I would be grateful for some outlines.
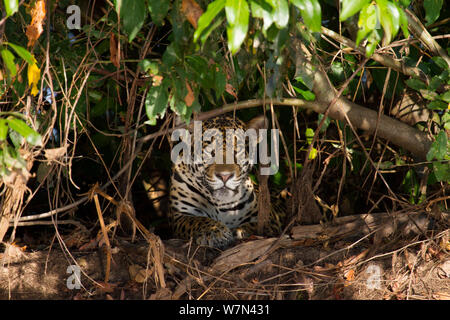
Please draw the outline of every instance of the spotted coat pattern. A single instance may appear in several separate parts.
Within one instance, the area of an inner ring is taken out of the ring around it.
[[[239,239],[255,233],[256,229],[258,209],[258,191],[248,174],[252,167],[248,160],[240,163],[226,164],[225,157],[223,163],[207,162],[204,157],[202,163],[193,163],[193,161],[181,161],[174,164],[172,172],[170,195],[170,218],[175,236],[186,239],[193,239],[197,244],[220,248],[224,248],[230,245],[235,239]],[[206,121],[202,125],[202,134],[208,129],[217,129],[225,140],[227,129],[240,129],[257,128],[257,120],[247,126],[241,120],[224,116],[220,116]],[[285,212],[279,202],[272,205],[269,224],[270,224],[269,233],[275,234],[280,232],[282,218]],[[214,140],[202,141],[202,149],[209,148]],[[247,147],[243,150],[239,149],[239,144],[234,143],[235,153],[242,152],[247,152]],[[226,154],[226,143],[223,142],[223,155]],[[272,202],[276,202],[278,198],[273,197]]]

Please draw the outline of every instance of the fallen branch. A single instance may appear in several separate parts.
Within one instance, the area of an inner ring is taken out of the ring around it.
[[[305,225],[295,226],[292,228],[291,237],[295,240],[301,240],[305,241],[314,240],[337,240],[351,236],[358,237],[367,235],[375,231],[377,237],[385,238],[394,233],[397,229],[401,229],[402,233],[406,234],[411,233],[419,234],[427,230],[430,219],[426,214],[418,212],[399,212],[397,213],[383,213],[355,215],[335,218],[331,224],[327,225],[318,224],[314,225]],[[443,219],[448,221],[450,215],[443,213]]]

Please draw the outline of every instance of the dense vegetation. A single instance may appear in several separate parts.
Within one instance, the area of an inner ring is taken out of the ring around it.
[[[304,193],[314,200],[319,219],[365,212],[381,212],[402,208],[437,206],[448,210],[450,102],[449,4],[441,0],[342,0],[198,0],[32,1],[0,0],[0,197],[0,241],[13,240],[15,233],[9,224],[26,225],[27,219],[48,221],[57,212],[66,223],[90,226],[103,214],[115,220],[115,213],[132,212],[148,227],[165,230],[164,201],[170,167],[168,132],[174,125],[235,110],[244,121],[265,112],[273,126],[282,130],[280,171],[269,179],[270,188],[287,189],[294,200],[289,213],[301,222],[318,222],[317,216],[301,216],[301,208],[305,206]],[[71,211],[84,205],[87,210]]]

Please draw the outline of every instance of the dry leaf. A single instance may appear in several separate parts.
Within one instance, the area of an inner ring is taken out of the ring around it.
[[[47,149],[44,150],[45,156],[47,160],[55,160],[60,158],[66,154],[67,148],[68,147],[61,147],[57,148]]]
[[[228,83],[227,83],[225,88],[226,92],[227,92],[231,95],[236,99],[238,99],[236,92],[236,91],[232,85]]]
[[[43,22],[45,18],[46,14],[46,5],[45,0],[37,0],[34,7],[32,8],[31,13],[32,20],[26,31],[26,35],[28,39],[28,47],[32,47],[37,39],[38,39],[43,31]]]
[[[110,36],[110,60],[116,68],[119,68],[120,66],[120,53],[118,45],[117,39],[114,33],[111,33]]]
[[[355,280],[355,272],[352,268],[344,273],[344,277],[346,281],[345,282],[344,286],[347,286],[351,284],[351,282]]]
[[[144,283],[148,277],[152,275],[153,271],[153,269],[145,269],[136,264],[134,264],[129,266],[129,272],[130,278],[134,281],[138,283]]]
[[[152,86],[160,86],[163,79],[163,76],[158,75],[154,75],[152,79],[153,83],[152,81]]]
[[[201,7],[193,0],[183,0],[182,3],[181,9],[186,18],[191,24],[196,30],[198,25],[198,20],[203,13],[203,11]]]
[[[113,293],[115,288],[117,287],[117,284],[101,282],[102,281],[97,281],[98,286],[98,290],[101,292],[106,293]]]
[[[188,92],[184,99],[185,102],[188,107],[190,107],[194,101],[195,99],[195,97],[190,85],[189,84],[186,80],[186,88]]]
[[[157,289],[156,293],[152,294],[149,298],[149,300],[169,300],[173,299],[173,296],[171,290],[167,288],[160,288],[158,289]]]

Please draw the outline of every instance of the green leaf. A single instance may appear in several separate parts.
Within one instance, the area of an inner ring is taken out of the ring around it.
[[[406,8],[410,5],[411,1],[412,0],[400,0],[400,2],[402,5],[402,6]]]
[[[18,9],[19,5],[18,0],[4,0],[4,2],[6,13],[6,17],[13,15],[14,13],[18,11]]]
[[[228,46],[233,55],[236,53],[245,39],[248,30],[249,14],[249,10],[248,5],[246,0],[226,0],[225,9],[228,24],[227,28]]]
[[[413,89],[417,91],[420,91],[422,89],[426,89],[427,87],[425,83],[417,79],[409,79],[405,81],[408,86]]]
[[[307,128],[305,132],[306,140],[309,146],[311,144],[314,136],[314,130],[311,128]]]
[[[323,133],[326,131],[329,126],[330,122],[331,124],[331,119],[327,116],[321,128],[320,127],[320,132]],[[319,114],[318,117],[317,126],[322,120],[324,115],[323,114]]]
[[[321,26],[321,8],[318,0],[290,0],[294,5],[299,8],[300,12],[305,23],[308,28],[313,32],[320,32]],[[365,1],[370,1],[368,0],[362,0]],[[288,19],[285,20],[288,21]]]
[[[367,35],[373,31],[376,26],[377,20],[376,12],[376,8],[373,4],[369,4],[364,7],[361,11],[359,15],[358,25],[359,27],[356,40],[356,45],[360,45],[359,44]]]
[[[226,86],[226,75],[220,69],[215,71],[215,90],[217,100],[221,95],[222,95],[225,90]],[[215,67],[218,69],[218,66]]]
[[[405,38],[408,38],[410,34],[408,28],[408,22],[407,17],[403,9],[398,6],[397,3],[394,3],[397,7],[400,14],[400,26],[402,30],[403,34]]]
[[[381,40],[380,29],[375,29],[377,30],[372,31],[369,36],[368,39],[368,43],[366,47],[366,56],[369,57],[373,54],[376,48],[376,47],[380,41]]]
[[[226,0],[215,0],[208,5],[207,9],[198,20],[198,27],[194,34],[194,42],[197,42],[200,36],[202,35],[203,31],[209,27],[216,16],[223,10],[225,6]],[[207,37],[206,37],[201,41],[205,41]],[[212,31],[211,29],[210,32]]]
[[[438,181],[445,181],[450,183],[450,164],[449,162],[443,163],[439,162],[435,161],[437,162],[433,162],[433,167],[434,171],[433,171],[435,176]]]
[[[149,90],[145,99],[145,103],[146,113],[149,119],[147,123],[151,125],[155,125],[157,117],[164,115],[167,108],[169,96],[168,98],[168,84],[167,86],[168,80],[164,79],[160,86],[152,86]]]
[[[428,90],[434,91],[442,85],[444,84],[444,81],[438,77],[433,77],[431,80],[429,85],[428,86]]]
[[[430,161],[434,159],[441,160],[445,159],[445,156],[447,152],[447,136],[445,132],[445,130],[441,130],[436,139],[432,144],[428,153],[426,157],[428,161]]]
[[[379,17],[382,28],[383,27],[384,31],[383,46],[385,46],[390,43],[393,37],[397,34],[399,26],[400,16],[397,7],[392,4],[386,0],[376,0],[377,5],[378,17]]]
[[[311,160],[316,158],[317,154],[317,149],[313,147],[312,147],[310,152],[308,156],[308,159]]]
[[[427,24],[425,25],[429,25],[436,21],[439,17],[443,2],[443,0],[424,0],[423,5],[425,9],[425,14],[426,12],[425,19],[427,20]]]
[[[450,90],[448,91],[447,91],[439,96],[440,99],[448,103],[450,103]]]
[[[408,193],[410,197],[410,201],[411,203],[415,203],[416,201],[415,200],[418,194],[419,188],[419,183],[415,172],[413,169],[409,169],[405,175],[404,180],[403,178],[402,184],[404,191]]]
[[[448,65],[445,60],[441,57],[432,57],[432,59],[441,69],[446,70],[447,70],[449,66]]]
[[[138,65],[141,69],[143,71],[151,75],[158,75],[159,73],[159,64],[153,61],[151,61],[147,59],[142,59],[138,64]]]
[[[314,101],[315,99],[315,95],[314,93],[310,91],[306,91],[294,86],[293,85],[294,90],[301,95],[302,95],[303,98],[308,101]]]
[[[10,43],[7,44],[24,60],[28,63],[30,64],[34,64],[35,63],[35,59],[31,53],[26,49],[20,46]]]
[[[164,20],[167,15],[169,9],[170,1],[164,0],[149,0],[148,3],[148,8],[152,20],[156,25],[161,26]]]
[[[0,52],[0,54],[4,62],[12,77],[16,76],[17,72],[16,66],[14,62],[14,56],[9,50],[5,49],[1,49]]]
[[[387,2],[387,11],[390,16],[392,25],[391,35],[393,39],[397,34],[400,26],[400,13],[401,9],[393,3],[391,2]]]
[[[11,117],[7,119],[8,124],[10,128],[18,133],[23,137],[25,138],[27,142],[33,145],[40,146],[42,145],[42,139],[39,133],[38,133],[27,125],[24,121],[19,119]]]
[[[439,100],[434,100],[436,101],[431,101],[427,106],[428,109],[435,110],[446,110],[448,107],[447,103],[444,102]]]
[[[7,136],[8,128],[7,123],[5,119],[0,119],[0,141],[2,141],[6,140]]]
[[[256,18],[259,18],[263,19],[263,33],[266,37],[266,33],[270,26],[273,24],[274,20],[274,9],[271,5],[271,2],[269,6],[269,4],[262,1],[251,0],[250,6],[251,5],[252,16]]]
[[[273,19],[275,23],[276,26],[280,29],[281,29],[287,26],[289,21],[289,9],[287,0],[271,0],[274,6]]]
[[[362,8],[368,4],[369,4],[370,0],[342,0],[342,7],[340,13],[340,21],[344,21],[358,12],[361,11]]]
[[[145,19],[147,15],[147,7],[144,0],[132,0],[126,2],[126,5],[121,5],[120,15],[122,19],[123,28],[128,35],[129,43],[133,40],[143,26]]]
[[[438,97],[438,94],[436,92],[424,89],[421,89],[420,92],[423,97],[428,100],[433,101]]]
[[[447,130],[450,130],[450,113],[448,112],[444,114],[442,118],[442,123],[444,124],[444,128]]]

